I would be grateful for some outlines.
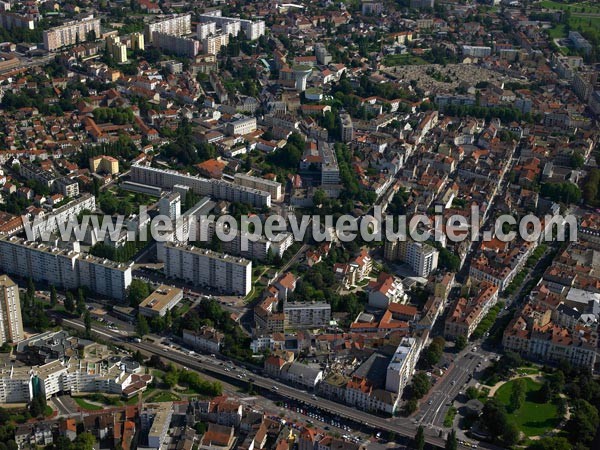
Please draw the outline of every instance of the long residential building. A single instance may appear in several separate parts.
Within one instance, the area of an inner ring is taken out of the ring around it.
[[[197,286],[210,287],[226,294],[241,295],[246,295],[251,291],[252,279],[252,262],[246,259],[191,246],[174,243],[165,243],[165,258],[164,271],[166,276],[179,279],[185,280]]]
[[[34,281],[38,281],[68,289],[76,289],[84,285],[97,294],[121,300],[126,299],[126,292],[132,280],[132,273],[131,264],[118,263],[79,252],[78,243],[74,244],[72,249],[64,249],[43,243],[23,240],[13,236],[0,238],[0,270],[26,278],[31,277]]]
[[[271,196],[272,200],[279,200],[282,196],[282,187],[281,183],[275,181],[269,180],[263,178],[252,176],[241,173],[236,173],[234,177],[234,183],[238,185],[259,190],[268,192]]]
[[[153,33],[157,32],[175,36],[181,36],[189,34],[192,32],[191,25],[191,13],[175,15],[158,20],[145,26],[145,37],[146,43],[151,43],[153,38]]]
[[[257,207],[271,207],[271,195],[267,192],[239,185],[222,180],[208,179],[190,175],[171,170],[160,169],[136,164],[131,167],[130,175],[133,182],[154,186],[159,186],[167,189],[172,190],[175,185],[184,185],[190,187],[195,194],[212,197],[219,200],[225,200],[234,202],[247,203]]]
[[[508,325],[504,332],[502,342],[504,349],[518,353],[537,362],[547,362],[558,363],[562,361],[568,361],[572,366],[585,367],[591,371],[595,369],[597,358],[598,333],[594,327],[590,327],[577,323],[571,326],[562,325],[558,317],[562,305],[553,311],[542,302],[531,301],[522,307]]]
[[[255,40],[265,34],[265,22],[261,20],[254,21],[232,17],[227,17],[221,16],[221,10],[213,10],[200,15],[199,18],[200,22],[214,22],[218,27],[225,28],[231,24],[238,24],[244,33],[246,38],[250,40]]]
[[[78,43],[86,41],[90,37],[99,38],[101,34],[99,18],[94,18],[93,15],[82,19],[70,21],[60,26],[48,29],[43,32],[43,36],[44,48],[48,51],[53,51],[66,46],[74,45]]]
[[[469,298],[461,297],[455,303],[451,311],[446,318],[444,332],[446,337],[455,338],[459,336],[463,336],[468,339],[475,330],[481,321],[489,311],[491,307],[497,303],[499,291],[498,286],[487,282],[481,282],[478,291],[475,295],[470,295]]]
[[[194,39],[173,35],[157,31],[152,32],[152,42],[157,47],[179,56],[184,56],[190,58],[194,58],[200,52],[200,42]]]
[[[7,367],[0,369],[0,403],[29,403],[38,392],[47,399],[62,392],[69,392],[73,394],[88,392],[124,395],[130,397],[145,389],[152,379],[152,375],[142,375],[139,364],[125,362],[119,358],[95,359],[89,360],[72,357],[68,362],[64,363],[58,359],[39,366],[25,367]]]
[[[36,240],[41,238],[45,240],[47,236],[59,231],[59,225],[63,225],[75,218],[83,211],[88,211],[93,212],[96,208],[95,197],[91,194],[87,193],[52,211],[51,213],[41,217],[37,216],[29,219],[32,221],[29,225],[32,234],[28,238]]]
[[[285,302],[283,306],[284,320],[284,328],[294,329],[323,328],[329,326],[331,318],[331,304],[324,302]]]
[[[17,343],[21,341],[24,337],[18,285],[6,275],[0,275],[0,345],[8,342]]]

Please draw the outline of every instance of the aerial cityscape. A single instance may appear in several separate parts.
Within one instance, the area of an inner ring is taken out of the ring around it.
[[[600,449],[600,4],[599,0],[129,0],[0,0],[0,450],[367,450],[482,449],[571,450]]]

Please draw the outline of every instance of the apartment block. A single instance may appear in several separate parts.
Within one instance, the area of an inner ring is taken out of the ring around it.
[[[476,292],[471,295],[459,298],[456,302],[446,318],[444,326],[444,333],[446,337],[455,338],[459,336],[463,336],[468,339],[491,308],[497,303],[499,291],[498,286],[485,282],[474,288]]]
[[[59,223],[64,224],[77,217],[77,215],[84,211],[95,211],[96,207],[95,198],[93,195],[87,193],[54,210],[48,215],[41,217],[37,216],[32,218],[31,228],[32,239],[37,239],[44,238],[45,235],[50,235],[57,232]]]
[[[198,40],[202,40],[206,38],[211,35],[217,34],[216,27],[216,22],[201,22],[197,24],[196,32]]]
[[[189,58],[193,58],[200,52],[200,44],[197,40],[166,33],[155,31],[152,34],[152,43],[157,47],[179,56],[184,56]]]
[[[285,317],[284,322],[284,328],[300,329],[323,328],[329,326],[331,318],[331,305],[325,302],[289,302],[285,301],[283,308],[283,312]]]
[[[193,246],[174,243],[165,243],[165,261],[164,270],[166,276],[185,280],[197,286],[209,287],[226,294],[241,295],[247,295],[252,287],[252,262],[246,259],[195,247]]]
[[[117,36],[109,36],[106,40],[107,50],[112,56],[116,63],[123,63],[127,62],[127,48],[125,44],[121,42],[120,38]]]
[[[0,345],[7,342],[16,343],[20,342],[24,337],[18,285],[6,275],[0,275]]]
[[[399,260],[405,262],[410,265],[414,272],[419,276],[426,277],[437,268],[439,255],[438,250],[426,243],[416,242],[407,240],[404,236],[395,241],[386,241],[384,247],[384,257],[391,261]]]
[[[183,14],[175,15],[162,19],[156,21],[145,26],[145,36],[146,42],[151,43],[152,41],[154,32],[177,36],[181,36],[189,34],[192,32],[191,25],[191,14]]]
[[[257,129],[257,121],[255,117],[249,117],[240,119],[227,123],[225,129],[227,134],[231,136],[236,135],[244,135],[252,132]]]
[[[392,392],[401,396],[411,377],[414,372],[420,353],[420,346],[415,338],[403,338],[397,348],[386,370],[386,378],[385,387],[386,391]]]
[[[229,34],[225,33],[220,33],[207,36],[202,39],[202,50],[204,54],[212,55],[216,55],[220,52],[221,48],[229,44]]]
[[[282,187],[281,183],[274,181],[248,175],[241,173],[236,173],[234,177],[234,183],[239,185],[267,192],[270,194],[272,199],[276,201],[282,198]]]
[[[145,46],[144,35],[143,33],[136,32],[131,34],[130,39],[130,43],[132,50],[136,50],[143,51],[145,50]]]
[[[168,216],[172,220],[176,220],[180,217],[181,213],[181,195],[177,192],[171,192],[161,197],[158,203],[159,211],[160,215]]]
[[[433,8],[434,6],[434,1],[436,0],[410,0],[410,7],[413,8],[419,9],[426,8]]]
[[[257,207],[271,207],[271,195],[267,192],[241,186],[222,180],[208,179],[185,174],[171,170],[159,169],[136,164],[131,167],[130,177],[134,182],[153,186],[157,186],[171,190],[176,185],[182,185],[189,186],[195,194],[212,197],[219,200],[225,200],[235,202],[248,203]]]
[[[88,286],[94,293],[121,300],[126,299],[126,291],[132,281],[131,265],[113,262],[105,259],[97,258],[87,254],[80,253],[77,242],[71,249],[63,249],[44,243],[27,241],[14,237],[0,239],[0,270],[26,278],[30,277],[35,281],[39,281],[69,289],[75,289],[82,286]]]
[[[231,24],[235,24],[241,28],[245,35],[246,39],[251,40],[255,40],[265,34],[265,22],[261,20],[254,21],[231,17],[227,17],[221,16],[221,10],[214,10],[204,14],[200,14],[199,18],[200,22],[214,22],[218,27],[225,28]]]
[[[101,34],[100,25],[100,19],[94,18],[93,15],[79,20],[70,21],[60,26],[48,29],[43,32],[43,36],[44,48],[49,51],[53,51],[66,46],[74,45],[81,42],[87,41],[89,37],[99,38]]]
[[[90,158],[89,161],[90,169],[94,172],[105,172],[109,174],[114,175],[119,173],[119,163],[118,159],[108,155],[101,155],[94,157]]]
[[[27,16],[15,13],[8,11],[0,11],[0,26],[6,29],[19,28],[25,28],[31,30],[35,29],[35,21]]]
[[[343,142],[351,142],[354,138],[354,129],[352,119],[349,113],[340,113],[339,117],[341,129],[341,137]]]

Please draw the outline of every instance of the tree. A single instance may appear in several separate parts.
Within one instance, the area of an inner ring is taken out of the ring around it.
[[[77,436],[73,443],[75,449],[80,450],[93,450],[94,446],[96,442],[95,437],[91,433],[87,432],[83,432]]]
[[[415,447],[413,447],[417,450],[423,450],[425,445],[424,429],[423,426],[419,426],[417,430],[417,432],[414,439],[415,441]]]
[[[518,426],[514,422],[508,421],[501,438],[504,445],[509,448],[515,445],[519,442],[520,438],[520,432]]]
[[[481,421],[493,438],[497,438],[504,433],[508,426],[508,420],[506,412],[503,405],[495,398],[491,397],[485,404],[481,416]]]
[[[598,411],[596,408],[584,399],[577,399],[573,405],[573,413],[566,427],[566,429],[569,434],[570,440],[573,444],[580,443],[589,446],[594,439],[600,421]]]
[[[73,313],[75,309],[75,303],[73,295],[71,292],[67,292],[65,297],[64,304],[65,310],[69,313]]]
[[[131,307],[137,307],[141,301],[150,295],[150,290],[148,284],[141,280],[137,279],[133,279],[130,285],[129,290],[128,297]]]
[[[412,393],[412,398],[419,399],[426,395],[430,388],[431,387],[429,378],[424,372],[419,372],[413,376],[412,387],[411,391]]]
[[[452,429],[448,435],[445,446],[445,450],[457,450],[457,442],[456,433],[454,429]]]
[[[466,348],[468,342],[465,336],[464,335],[460,335],[456,338],[455,343],[455,347],[458,352],[459,352],[463,350]]]
[[[80,287],[78,290],[78,294],[76,306],[77,313],[80,317],[86,310],[85,297],[82,289]]]
[[[562,437],[542,437],[541,439],[533,441],[527,448],[530,450],[571,450],[572,446],[566,438]]]
[[[87,338],[91,338],[92,326],[92,321],[91,317],[90,312],[86,310],[84,313],[84,318],[85,334]]]
[[[442,337],[438,336],[434,338],[424,354],[424,360],[425,364],[429,367],[433,366],[439,362],[442,356],[445,345],[445,341]]]
[[[313,204],[316,206],[320,206],[324,204],[327,198],[325,191],[321,189],[316,189],[313,195]]]
[[[470,400],[478,398],[479,394],[479,390],[475,387],[473,386],[469,386],[466,390],[466,394],[467,396]]]
[[[405,416],[408,416],[415,412],[418,408],[418,404],[416,399],[412,398],[405,403],[404,407],[404,411],[403,411]]]
[[[514,412],[520,408],[523,404],[525,400],[525,391],[526,393],[525,381],[522,379],[517,379],[512,382],[511,393],[509,401],[509,412]]]
[[[58,301],[57,298],[57,293],[56,289],[54,285],[51,286],[50,299],[50,305],[53,309],[55,307]]]
[[[147,320],[143,315],[139,314],[138,315],[137,317],[136,332],[140,338],[144,336],[150,332],[149,326]]]

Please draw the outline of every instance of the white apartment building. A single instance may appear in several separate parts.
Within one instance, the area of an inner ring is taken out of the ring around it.
[[[154,32],[164,33],[169,35],[180,36],[186,35],[192,33],[191,24],[191,13],[175,15],[162,19],[145,26],[145,36],[146,42],[152,42]]]
[[[229,44],[229,34],[225,33],[218,34],[212,34],[203,38],[202,39],[202,50],[204,54],[216,55],[220,52],[221,48]]]
[[[386,391],[392,392],[400,396],[407,385],[415,369],[420,353],[419,346],[415,338],[403,338],[396,350],[387,368],[386,375]]]
[[[24,339],[23,326],[22,320],[18,285],[6,275],[0,275],[0,346],[6,342],[17,343]]]
[[[153,31],[152,34],[152,43],[157,47],[179,56],[184,56],[190,58],[194,58],[200,52],[200,44],[198,40],[157,31]]]
[[[284,324],[285,328],[301,329],[312,328],[321,328],[329,326],[331,318],[331,304],[324,302],[288,302],[286,301],[283,306],[284,318],[285,316]]]
[[[144,407],[140,414],[140,418],[143,431],[148,432],[148,445],[144,448],[155,449],[160,449],[164,448],[164,443],[167,437],[173,413],[173,406],[172,402],[165,402],[161,403],[157,403],[144,406]]]
[[[176,185],[182,185],[189,186],[195,194],[212,197],[219,200],[225,200],[235,202],[248,203],[257,207],[271,207],[271,195],[267,192],[241,186],[222,180],[208,179],[181,173],[177,171],[153,168],[148,166],[135,164],[131,168],[130,176],[133,182],[154,186],[157,186],[168,189],[172,189]]]
[[[176,220],[180,217],[181,213],[181,195],[177,192],[171,192],[160,198],[159,203],[159,211],[160,215],[168,216],[172,220]]]
[[[43,32],[43,36],[44,48],[48,51],[54,51],[60,48],[86,41],[92,32],[97,39],[101,36],[100,23],[100,19],[96,18],[92,15],[80,20],[69,21],[60,26],[48,29]]]
[[[198,40],[202,40],[211,35],[217,34],[216,33],[216,23],[214,22],[201,22],[197,24],[197,26],[196,31]]]
[[[491,47],[485,46],[478,46],[462,45],[462,51],[464,56],[478,57],[479,58],[490,56],[492,51]]]
[[[276,201],[282,198],[282,187],[281,183],[274,181],[248,175],[241,173],[236,173],[234,177],[234,182],[235,184],[259,190],[271,193],[270,194],[272,199]]]
[[[354,131],[353,124],[351,116],[347,113],[339,113],[339,117],[341,128],[341,137],[343,142],[349,142],[353,140],[354,136]]]
[[[204,14],[200,14],[199,18],[200,22],[214,22],[218,26],[224,29],[232,24],[240,28],[244,32],[246,39],[255,40],[265,34],[265,22],[261,20],[255,21],[248,20],[232,17],[227,17],[221,16],[221,10],[213,10],[215,11],[210,11]],[[230,33],[234,35],[238,33]]]
[[[33,217],[31,225],[32,239],[41,239],[45,235],[49,235],[58,231],[58,224],[64,224],[77,217],[82,211],[95,211],[96,207],[95,197],[91,194],[87,193],[54,210],[47,215]]]
[[[31,383],[32,371],[30,367],[20,367],[16,368],[11,366],[0,368],[0,403],[25,403],[30,401],[33,397],[33,388]]]
[[[88,286],[94,293],[122,300],[126,298],[126,291],[132,280],[131,265],[111,261],[80,253],[78,243],[74,243],[72,249],[63,249],[42,243],[22,240],[14,237],[0,239],[0,270],[24,277],[30,277],[35,281],[39,281],[69,289],[75,289],[81,286]]]
[[[244,135],[256,131],[257,127],[257,121],[255,117],[249,117],[236,120],[232,122],[227,123],[225,129],[227,134],[231,136],[234,135]]]
[[[433,247],[427,244],[419,242],[411,242],[408,243],[406,255],[406,261],[416,273],[419,277],[426,277],[437,268],[439,252]]]
[[[164,243],[165,257],[164,271],[166,276],[185,280],[199,286],[210,287],[224,293],[236,295],[247,295],[252,289],[252,262],[246,259],[191,246],[174,243]]]

